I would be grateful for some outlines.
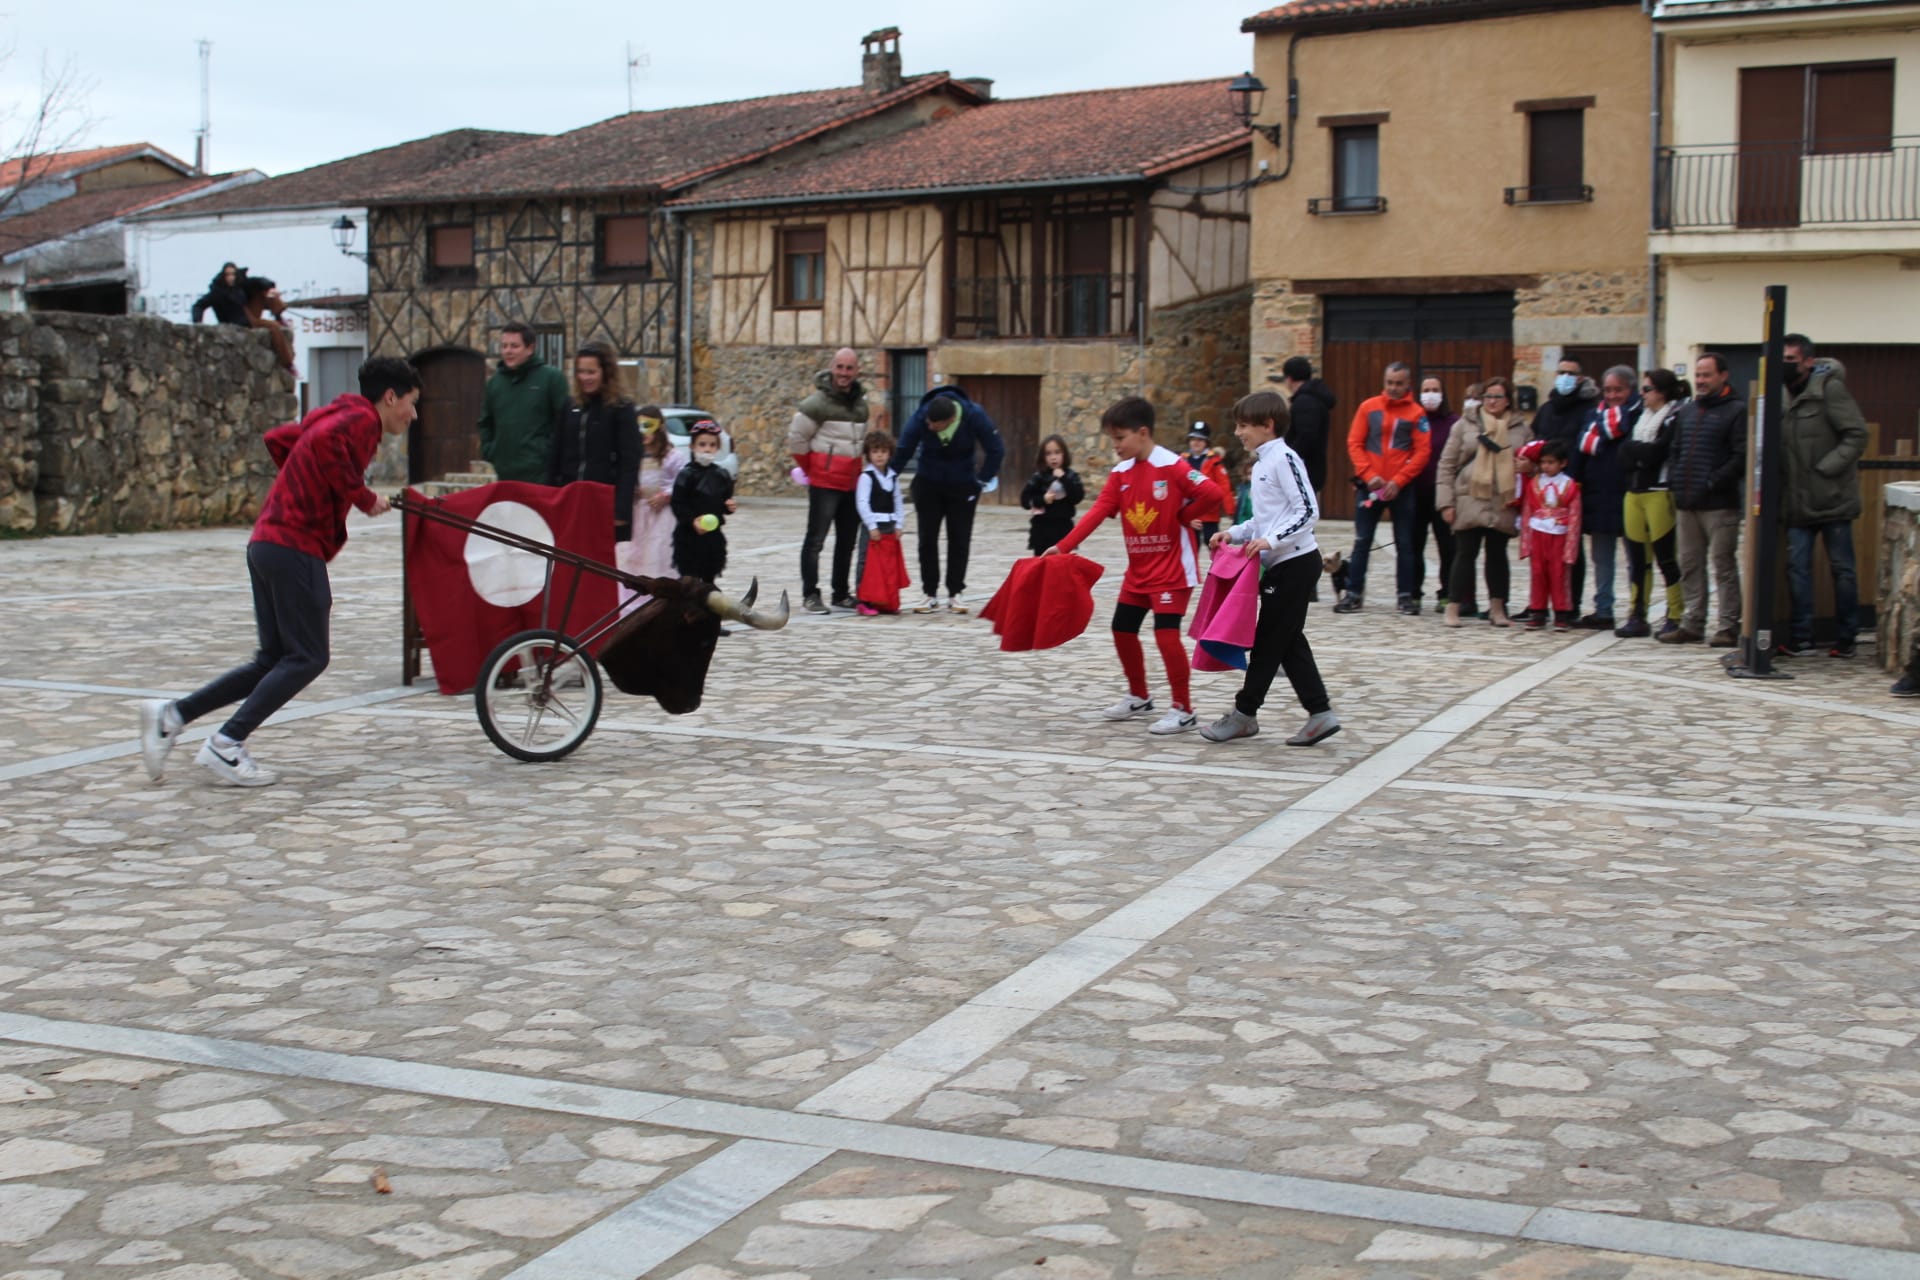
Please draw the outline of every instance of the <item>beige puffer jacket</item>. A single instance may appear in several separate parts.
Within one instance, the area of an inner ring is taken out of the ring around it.
[[[869,415],[864,386],[856,380],[844,393],[833,386],[830,372],[824,370],[815,376],[815,391],[801,402],[789,426],[788,451],[805,471],[810,486],[851,492],[856,486],[863,463],[863,446]]]
[[[1480,407],[1468,410],[1455,425],[1442,452],[1436,475],[1435,510],[1455,509],[1453,528],[1457,531],[1485,527],[1511,536],[1517,531],[1517,509],[1506,505],[1507,495],[1496,495],[1490,500],[1475,498],[1471,486],[1471,469],[1480,450],[1477,439],[1484,429]],[[1508,445],[1510,451],[1515,451],[1532,438],[1528,421],[1516,413],[1509,416]]]

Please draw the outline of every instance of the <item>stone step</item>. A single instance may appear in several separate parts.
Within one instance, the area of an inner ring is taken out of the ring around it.
[[[457,472],[447,474],[441,477],[440,483],[460,485],[466,487],[472,487],[495,482],[498,477],[490,472]]]
[[[492,464],[484,460],[475,459],[469,461],[469,473],[482,474],[492,478],[496,475]]]

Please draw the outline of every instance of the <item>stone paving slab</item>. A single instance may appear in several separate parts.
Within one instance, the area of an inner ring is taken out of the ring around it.
[[[991,1280],[1112,1280],[1123,1277],[1224,1280],[1469,1280],[1754,1280],[1777,1273],[1535,1243],[1460,1232],[1388,1226],[1330,1215],[1239,1205],[1187,1196],[1135,1194],[1107,1187],[843,1156],[834,1158],[656,1270],[662,1280],[798,1280],[861,1275],[912,1279],[966,1275]]]
[[[69,1280],[106,1275],[231,1280],[253,1276],[321,1280],[384,1276],[480,1280],[537,1256],[652,1185],[678,1176],[719,1143],[711,1137],[386,1091],[47,1049],[0,1046],[0,1264],[9,1276]]]

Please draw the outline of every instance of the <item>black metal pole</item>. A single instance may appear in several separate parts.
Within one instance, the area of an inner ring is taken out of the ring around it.
[[[1786,286],[1766,287],[1763,350],[1760,372],[1760,400],[1753,418],[1749,442],[1749,470],[1746,509],[1746,536],[1748,548],[1748,588],[1739,660],[1728,667],[1728,674],[1742,678],[1791,679],[1773,667],[1773,634],[1776,621],[1776,581],[1780,570],[1781,528],[1780,524],[1781,412],[1785,391],[1782,365],[1787,295]]]

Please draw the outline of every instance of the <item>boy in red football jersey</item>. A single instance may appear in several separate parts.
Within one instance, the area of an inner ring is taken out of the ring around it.
[[[254,787],[272,784],[277,776],[254,762],[245,744],[250,733],[320,675],[329,662],[330,586],[326,567],[347,541],[346,518],[349,505],[375,517],[389,511],[389,503],[366,486],[365,475],[383,435],[403,435],[416,417],[422,380],[410,364],[395,358],[375,358],[359,367],[360,395],[344,394],[300,420],[268,431],[263,440],[278,469],[255,524],[247,553],[259,643],[255,657],[178,701],[154,700],[144,703],[140,712],[142,760],[150,777],[160,779],[167,755],[188,723],[213,710],[239,701],[235,713],[203,743],[195,761],[227,785]]]
[[[1192,522],[1217,520],[1225,498],[1218,487],[1179,455],[1154,443],[1154,407],[1142,397],[1127,397],[1110,406],[1100,422],[1119,460],[1092,506],[1067,535],[1043,555],[1070,553],[1104,520],[1120,515],[1128,562],[1112,624],[1114,643],[1128,686],[1128,696],[1103,712],[1107,719],[1124,720],[1153,712],[1139,631],[1147,613],[1153,613],[1156,642],[1166,667],[1171,693],[1171,709],[1150,726],[1150,733],[1170,736],[1199,726],[1191,705],[1189,661],[1181,634],[1182,623],[1199,576],[1196,547],[1188,531]]]

